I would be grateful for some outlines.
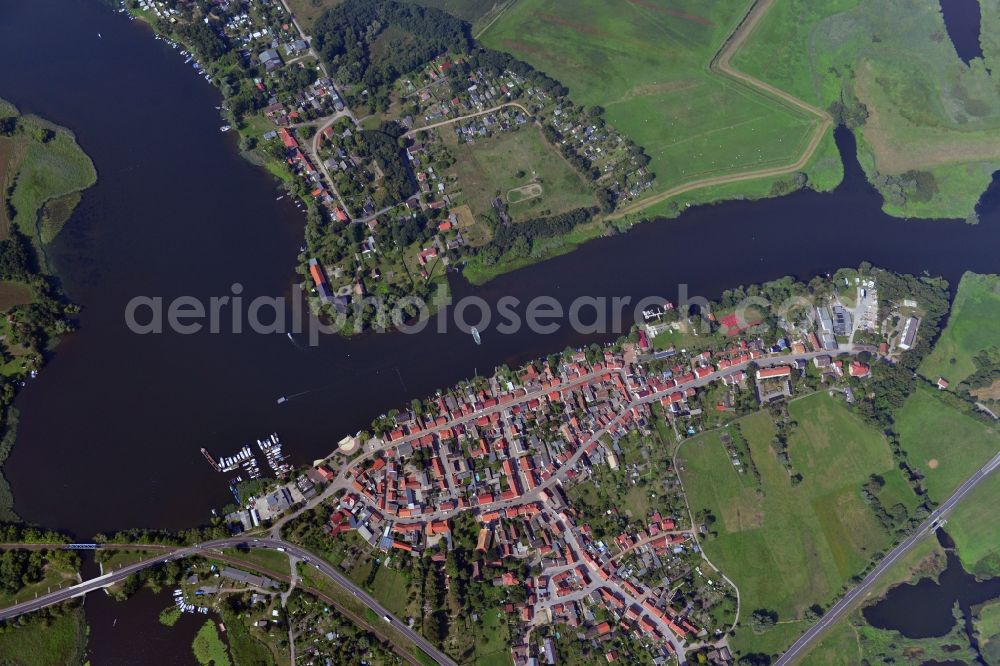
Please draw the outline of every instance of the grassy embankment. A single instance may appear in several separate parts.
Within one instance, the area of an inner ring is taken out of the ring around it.
[[[816,3],[805,0],[783,0],[774,4],[762,21],[750,43],[733,59],[736,67],[824,109],[839,99],[850,105],[859,100],[868,107],[868,120],[856,131],[860,163],[885,197],[885,211],[895,216],[967,218],[1000,163],[1000,91],[992,74],[1000,57],[1000,38],[996,37],[1000,11],[996,3],[981,2],[983,57],[966,66],[958,57],[950,41],[937,3],[895,0],[875,4],[849,0]],[[907,172],[924,172],[922,185],[912,175],[899,178]]]
[[[799,424],[789,437],[789,452],[794,468],[804,479],[795,485],[788,471],[780,463],[771,445],[775,432],[770,416],[762,411],[738,421],[761,479],[758,485],[751,474],[737,472],[715,432],[706,433],[684,444],[679,455],[684,467],[682,475],[692,511],[708,510],[717,518],[713,529],[719,534],[702,542],[707,556],[739,587],[741,598],[741,622],[731,643],[740,653],[776,653],[788,646],[808,625],[805,616],[811,604],[826,605],[842,592],[852,577],[863,571],[871,559],[890,544],[890,537],[860,493],[872,473],[887,479],[884,502],[897,501],[912,507],[917,501],[895,464],[885,438],[824,392],[789,403],[790,414]],[[778,624],[765,632],[754,633],[746,621],[754,609],[770,609],[778,614]]]

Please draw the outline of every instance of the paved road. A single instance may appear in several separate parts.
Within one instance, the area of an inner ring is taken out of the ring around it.
[[[307,561],[321,573],[349,591],[366,606],[379,615],[387,624],[401,633],[440,664],[456,666],[454,661],[407,625],[394,616],[367,593],[343,575],[327,562],[301,547],[274,538],[263,538],[258,542],[251,542],[252,546],[276,549],[283,548],[285,552],[301,560]]]
[[[878,579],[897,561],[917,544],[922,539],[933,532],[942,520],[959,502],[1000,465],[1000,452],[970,477],[922,523],[916,532],[901,543],[887,555],[863,581],[840,600],[811,628],[790,647],[782,657],[775,662],[775,666],[783,666],[794,663],[797,659],[806,655],[810,646],[820,638],[823,632],[831,626],[854,606],[873,586]]]
[[[295,558],[307,561],[319,571],[349,592],[363,604],[379,615],[390,626],[398,631],[420,648],[438,663],[450,666],[455,666],[455,662],[407,625],[391,614],[373,598],[321,558],[305,549],[275,538],[254,539],[248,535],[206,542],[187,547],[177,548],[106,573],[73,586],[67,587],[0,610],[0,621],[78,597],[110,585],[144,569],[171,560],[197,555],[211,557],[211,552],[246,544],[251,546],[276,550],[280,549]]]

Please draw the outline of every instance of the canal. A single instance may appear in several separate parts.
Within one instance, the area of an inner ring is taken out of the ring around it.
[[[199,447],[225,454],[266,433],[278,431],[298,463],[330,452],[339,438],[366,425],[373,416],[473,374],[591,341],[564,326],[549,334],[499,335],[484,328],[480,347],[463,331],[368,335],[349,340],[327,336],[316,349],[293,344],[285,335],[221,334],[138,336],[127,331],[122,312],[136,295],[209,299],[242,284],[244,298],[291,295],[296,278],[293,269],[302,236],[303,216],[287,198],[279,202],[272,179],[239,157],[234,137],[218,132],[220,96],[171,49],[97,0],[53,4],[11,0],[0,5],[0,55],[20,66],[5,69],[0,94],[24,109],[72,128],[101,175],[51,251],[69,296],[83,306],[79,331],[66,339],[47,368],[17,399],[22,416],[17,445],[5,468],[22,517],[88,537],[96,532],[131,526],[177,528],[207,521],[209,508],[229,501],[225,480],[204,464]],[[882,214],[878,194],[867,184],[855,159],[852,135],[842,131],[836,136],[847,166],[845,182],[833,193],[798,192],[784,198],[692,208],[677,220],[646,223],[627,234],[595,241],[568,255],[502,277],[478,289],[455,278],[454,296],[476,294],[492,305],[504,295],[526,300],[543,293],[566,303],[579,296],[631,297],[660,296],[675,299],[682,283],[693,293],[712,298],[727,288],[791,274],[806,277],[866,260],[893,270],[941,274],[955,284],[964,270],[1000,271],[1000,198],[995,187],[984,198],[977,227],[954,221],[903,221]],[[279,406],[278,396],[302,395]]]

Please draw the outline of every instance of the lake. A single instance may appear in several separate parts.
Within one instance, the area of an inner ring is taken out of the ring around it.
[[[981,27],[981,12],[979,0],[940,0],[940,5],[946,27],[947,33],[959,57],[968,65],[972,59],[983,57],[980,41]]]
[[[374,416],[474,374],[615,335],[581,335],[564,326],[549,334],[499,335],[485,327],[480,347],[465,332],[367,335],[348,340],[329,336],[314,350],[291,343],[285,335],[225,334],[138,336],[127,331],[122,314],[135,295],[211,297],[230,293],[232,283],[241,283],[244,297],[292,295],[296,278],[293,268],[303,232],[303,216],[287,198],[280,202],[271,178],[239,157],[233,136],[218,132],[220,95],[151,32],[95,0],[54,3],[9,0],[0,5],[0,55],[19,66],[5,69],[0,94],[20,107],[72,128],[101,176],[50,251],[68,294],[83,307],[79,332],[67,337],[48,367],[17,399],[22,415],[18,441],[5,468],[22,517],[88,537],[98,531],[135,526],[178,528],[207,521],[210,509],[230,501],[224,477],[212,471],[199,453],[200,446],[221,455],[276,430],[297,462],[308,462],[331,451],[339,438],[368,424]],[[807,277],[867,260],[895,271],[940,273],[955,284],[964,270],[1000,271],[1000,213],[996,186],[984,198],[977,227],[954,221],[906,221],[887,217],[856,163],[852,135],[842,130],[836,135],[848,167],[844,183],[833,193],[800,192],[778,199],[692,208],[676,220],[645,223],[628,234],[590,242],[574,253],[506,275],[478,289],[455,278],[454,296],[476,294],[492,305],[505,295],[525,300],[542,293],[567,304],[577,296],[677,297],[679,285],[689,284],[691,293],[715,298],[723,289],[789,275]],[[305,393],[280,406],[277,397]]]

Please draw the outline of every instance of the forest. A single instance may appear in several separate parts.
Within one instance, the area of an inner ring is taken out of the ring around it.
[[[314,45],[337,79],[367,88],[370,94],[380,96],[399,76],[420,66],[443,52],[462,53],[468,51],[471,41],[467,24],[444,12],[394,0],[349,0],[327,12],[316,22]]]

